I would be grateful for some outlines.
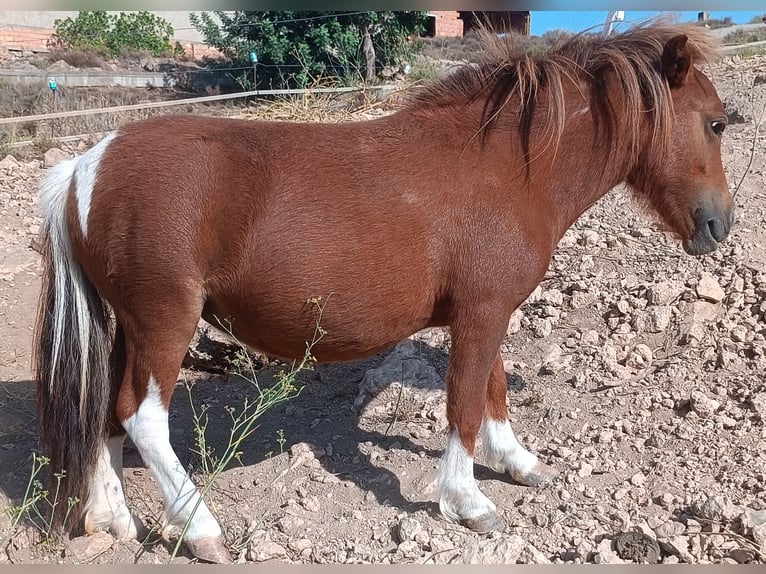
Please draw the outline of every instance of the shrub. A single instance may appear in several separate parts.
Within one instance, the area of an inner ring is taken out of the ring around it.
[[[155,57],[175,52],[170,43],[173,33],[173,27],[165,20],[149,12],[126,13],[122,12],[117,15],[110,14],[104,11],[83,11],[75,18],[57,19],[54,23],[54,34],[52,42],[55,46],[72,50],[90,50],[115,57],[125,50],[150,52]]]

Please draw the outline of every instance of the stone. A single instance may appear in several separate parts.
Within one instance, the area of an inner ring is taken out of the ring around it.
[[[697,285],[696,290],[697,296],[701,299],[715,303],[722,301],[725,296],[725,292],[721,287],[716,278],[710,273],[703,273]]]
[[[444,394],[444,383],[437,370],[421,355],[413,339],[405,339],[399,343],[378,367],[366,371],[359,386],[358,394],[354,401],[354,407],[362,417],[384,405],[391,398],[395,401],[399,394],[398,389],[401,384],[411,393],[415,402],[435,403],[440,401]],[[386,397],[389,392],[391,397]]]
[[[683,293],[686,289],[685,285],[680,281],[676,280],[668,280],[651,285],[647,290],[647,300],[653,305],[660,305],[665,306],[675,302]]]
[[[288,514],[279,519],[276,525],[279,530],[289,536],[294,536],[300,533],[305,525],[305,521],[299,517],[294,515]]]
[[[58,148],[52,148],[45,152],[44,157],[44,166],[48,168],[53,166],[64,160],[69,159],[70,155]]]
[[[8,155],[2,160],[0,160],[0,170],[3,170],[9,173],[19,167],[19,163],[14,156]]]
[[[510,318],[507,330],[507,334],[511,335],[519,332],[521,328],[521,321],[523,316],[523,312],[518,309],[513,312]]]
[[[572,355],[564,354],[560,346],[555,344],[548,347],[543,356],[541,372],[549,374],[555,374],[568,368],[572,360]]]
[[[766,423],[766,393],[757,393],[750,398],[751,403],[755,412],[757,413],[760,418],[762,422]]]
[[[396,532],[399,542],[404,542],[408,540],[415,540],[416,536],[421,532],[423,528],[421,523],[417,520],[413,518],[405,516],[399,522],[397,526]]]
[[[684,533],[685,529],[685,525],[683,523],[672,520],[668,520],[654,529],[655,533],[660,540],[666,540],[671,539]]]
[[[653,351],[646,345],[642,343],[636,345],[628,354],[625,360],[625,366],[637,370],[642,370],[651,366],[653,359]]]
[[[613,540],[605,538],[598,543],[596,547],[595,554],[593,558],[594,562],[598,564],[625,564],[626,562],[620,558],[616,551],[613,548]]]
[[[257,530],[251,535],[251,539],[247,553],[247,557],[250,561],[257,562],[262,562],[267,560],[282,559],[287,558],[287,551],[283,546],[271,540],[269,532],[265,530]]]
[[[708,324],[717,320],[721,311],[718,306],[706,301],[695,301],[691,306],[691,315],[686,325],[685,332],[686,337],[700,341],[704,338],[706,330]]]
[[[700,390],[696,389],[691,392],[690,397],[691,408],[698,416],[705,418],[712,416],[720,407],[720,402],[707,396],[707,395]]]
[[[100,531],[90,535],[82,536],[72,539],[67,545],[65,551],[65,556],[72,559],[78,563],[90,561],[109,550],[112,546],[114,542],[114,538],[107,532]]]
[[[480,540],[469,545],[463,552],[460,559],[461,563],[468,564],[514,564],[518,563],[521,557],[527,550],[528,544],[521,536],[517,535],[494,534],[488,539],[484,540]]]
[[[732,507],[731,502],[725,497],[721,495],[715,495],[709,497],[699,504],[695,505],[694,509],[699,517],[711,521],[719,521],[731,515],[731,513],[728,509]]]
[[[673,316],[673,311],[671,306],[663,305],[662,306],[652,307],[646,314],[645,329],[651,333],[660,333],[666,331],[670,324]]]

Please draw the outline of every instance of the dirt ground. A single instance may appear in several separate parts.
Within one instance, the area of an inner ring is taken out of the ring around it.
[[[562,472],[553,484],[539,489],[522,487],[486,468],[479,450],[476,471],[481,489],[497,504],[508,525],[504,533],[481,537],[442,519],[435,501],[435,476],[445,439],[443,377],[450,343],[447,331],[429,330],[367,361],[321,366],[300,376],[302,394],[264,414],[258,432],[245,443],[241,459],[221,475],[209,498],[237,561],[324,563],[586,562],[659,561],[665,563],[766,563],[766,301],[766,146],[762,139],[736,199],[738,222],[730,238],[713,255],[691,258],[618,188],[583,216],[562,240],[541,287],[513,317],[503,349],[509,386],[509,411],[512,425],[524,444]],[[0,160],[0,506],[7,509],[23,500],[36,444],[30,349],[40,280],[39,256],[30,246],[38,230],[35,193],[43,162]],[[38,545],[31,529],[13,528],[9,514],[0,513],[0,562],[156,563],[169,561],[172,547],[162,541],[118,542],[106,534]],[[171,440],[181,460],[200,478],[187,383],[195,405],[209,405],[208,443],[220,453],[225,446],[231,422],[225,406],[238,407],[254,390],[238,377],[184,369],[171,406]],[[732,121],[723,141],[725,166],[732,189],[747,170],[757,120],[766,105],[766,56],[742,60],[729,58],[715,65],[711,73]],[[156,524],[161,506],[159,492],[134,447],[127,445],[124,473],[129,504],[148,525]],[[280,365],[268,364],[257,375],[264,384]],[[174,562],[191,561],[183,549]]]

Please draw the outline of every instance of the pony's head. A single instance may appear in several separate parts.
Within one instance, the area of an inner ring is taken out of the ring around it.
[[[686,34],[678,34],[666,41],[659,64],[660,72],[667,84],[671,108],[662,137],[664,141],[655,143],[655,138],[649,138],[627,180],[639,197],[644,198],[666,225],[681,237],[684,250],[691,255],[702,255],[712,251],[728,236],[734,219],[733,202],[724,173],[721,156],[721,139],[727,124],[727,117],[722,103],[709,79],[695,67],[695,60],[701,56]]]

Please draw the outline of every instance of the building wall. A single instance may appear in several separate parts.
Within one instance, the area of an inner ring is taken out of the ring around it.
[[[54,22],[58,19],[73,18],[77,16],[78,11],[0,11],[0,47],[19,50],[42,50],[47,48],[49,40],[54,32]],[[178,11],[153,11],[154,14],[168,21],[174,28],[173,40],[179,42],[190,56],[198,58],[217,55],[218,51],[204,44],[201,35],[192,25],[189,19],[190,12]],[[119,14],[114,11],[110,13]]]
[[[55,20],[70,17],[74,18],[78,15],[78,11],[0,11],[0,28],[12,27],[53,29]],[[192,25],[189,19],[189,11],[152,11],[152,13],[170,22],[175,31],[174,39],[182,41],[191,41],[202,42],[203,38]],[[112,14],[119,14],[119,11],[111,11]]]
[[[432,11],[428,14],[435,18],[434,35],[436,37],[446,37],[457,36],[459,37],[463,35],[463,21],[459,19],[459,13],[456,11]]]

